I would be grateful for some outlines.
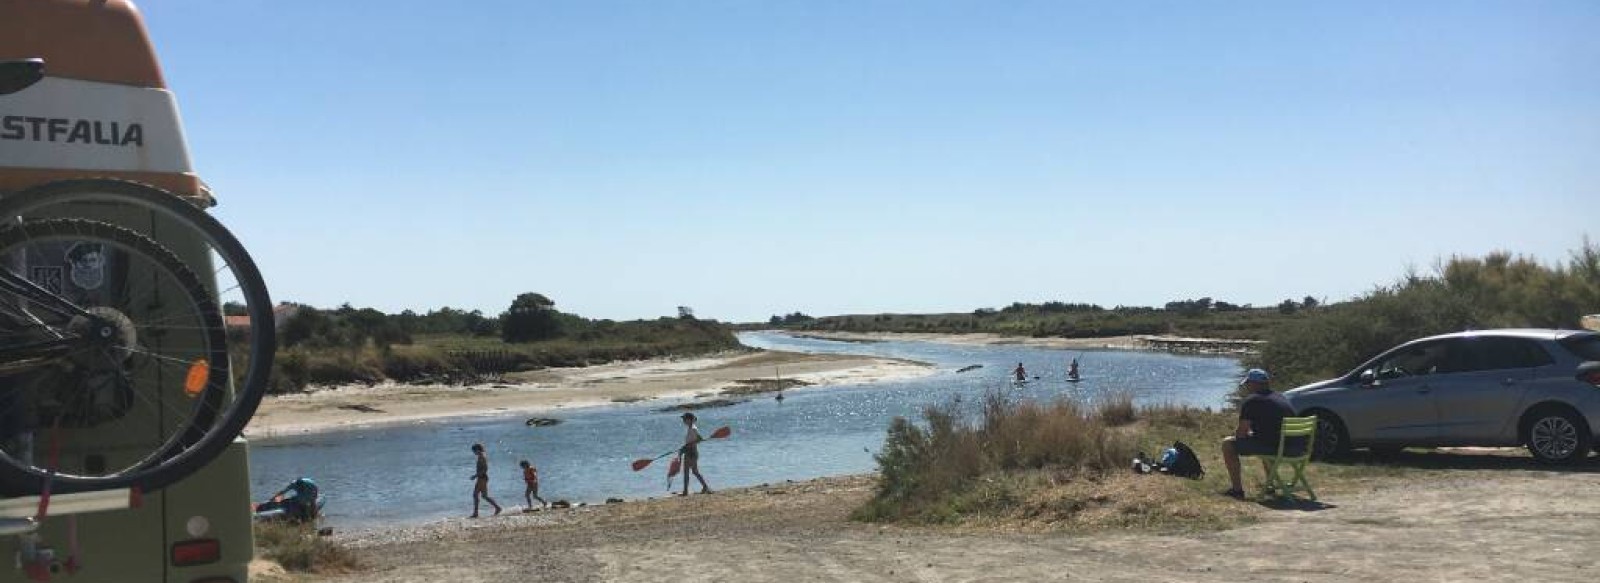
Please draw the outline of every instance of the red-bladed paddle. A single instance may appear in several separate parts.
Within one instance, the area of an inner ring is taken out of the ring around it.
[[[667,477],[667,488],[670,493],[672,486],[673,478],[680,473],[681,469],[682,455],[674,458],[669,466],[669,471]]]
[[[678,452],[680,450],[676,448],[653,458],[642,458],[632,462],[632,469],[637,472],[647,467],[655,461],[661,459]],[[727,426],[723,426],[712,433],[707,439],[722,439],[731,436],[731,427]]]

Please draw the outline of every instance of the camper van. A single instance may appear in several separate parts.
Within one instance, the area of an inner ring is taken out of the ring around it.
[[[274,346],[271,304],[258,272],[239,242],[206,211],[219,202],[193,170],[176,105],[137,9],[124,0],[0,0],[0,553],[0,583],[31,581],[106,582],[244,582],[253,551],[247,444],[239,436],[264,391]]]

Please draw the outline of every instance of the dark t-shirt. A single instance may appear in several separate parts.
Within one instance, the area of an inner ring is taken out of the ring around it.
[[[1253,393],[1241,403],[1240,418],[1249,421],[1254,439],[1264,441],[1275,446],[1278,442],[1283,418],[1294,416],[1294,409],[1281,394],[1269,391]]]

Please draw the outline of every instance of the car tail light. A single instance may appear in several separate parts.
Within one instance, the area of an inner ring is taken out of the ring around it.
[[[172,546],[171,559],[172,565],[180,567],[206,564],[220,561],[220,541],[216,539],[195,539],[176,543]]]

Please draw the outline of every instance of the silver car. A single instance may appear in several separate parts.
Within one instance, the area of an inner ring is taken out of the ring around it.
[[[1546,463],[1569,463],[1584,459],[1595,445],[1593,431],[1600,426],[1600,336],[1589,331],[1512,329],[1462,332],[1414,340],[1382,353],[1344,376],[1292,389],[1284,394],[1299,414],[1319,416],[1316,453],[1334,457],[1361,446],[1381,453],[1411,446],[1526,446],[1535,458]]]

